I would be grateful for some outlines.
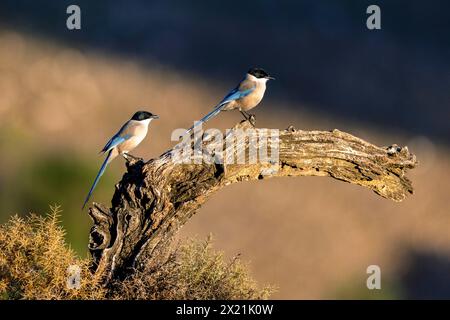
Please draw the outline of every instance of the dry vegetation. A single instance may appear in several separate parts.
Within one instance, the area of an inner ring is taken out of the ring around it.
[[[77,258],[75,254],[66,244],[64,238],[65,232],[58,224],[59,209],[55,207],[47,217],[32,214],[24,219],[14,215],[7,224],[0,226],[0,296],[5,299],[98,299],[104,296],[105,292],[99,286],[96,280],[88,270],[88,261]],[[77,265],[82,269],[81,288],[77,290],[69,289],[66,284],[68,277],[67,268],[72,265]]]
[[[110,288],[102,288],[94,275],[89,271],[90,259],[80,259],[66,244],[64,238],[65,232],[58,224],[59,209],[55,206],[47,217],[32,214],[24,219],[17,216],[12,217],[8,223],[0,226],[0,298],[5,299],[152,299],[263,299],[268,298],[272,290],[269,286],[259,290],[256,283],[248,274],[247,267],[239,261],[237,257],[229,261],[224,260],[223,253],[212,250],[210,237],[205,241],[192,240],[173,249],[166,249],[154,265],[150,266],[145,265],[131,277],[123,281],[118,281]],[[81,286],[77,289],[67,287],[69,274],[68,267],[75,264],[81,268]]]
[[[191,240],[158,259],[157,265],[147,266],[137,272],[131,277],[120,283],[116,283],[113,298],[120,299],[191,299],[199,300],[210,299],[230,300],[228,299],[267,299],[273,291],[272,286],[259,289],[256,283],[248,274],[247,266],[239,261],[238,255],[227,261],[222,252],[215,252],[211,246],[211,237],[204,241]]]

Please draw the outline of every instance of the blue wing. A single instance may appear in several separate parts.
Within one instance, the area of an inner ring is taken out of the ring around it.
[[[242,91],[237,87],[231,91],[223,98],[221,102],[218,106],[222,106],[234,100],[236,100],[244,97],[250,94],[255,88],[256,87],[252,87],[248,89]]]
[[[196,125],[192,126],[191,128],[187,130],[183,137],[187,134],[191,132],[195,127],[197,125],[200,123],[204,123],[214,117],[229,103],[233,101],[244,97],[250,94],[255,88],[255,86],[248,89],[246,89],[241,91],[239,87],[236,88],[229,92],[222,100],[219,104],[214,107],[214,109],[197,122]]]
[[[130,138],[130,135],[118,136],[117,135],[110,139],[110,140],[101,151],[103,153],[105,153],[111,150],[112,149],[125,141]]]
[[[122,143],[131,137],[129,134],[123,134],[124,131],[128,125],[129,122],[126,122],[121,128],[107,143],[100,152],[101,153],[105,153],[109,151],[118,145]]]

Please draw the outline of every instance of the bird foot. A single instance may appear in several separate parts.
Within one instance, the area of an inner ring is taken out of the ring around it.
[[[139,158],[135,159],[136,158],[129,158],[131,159],[127,159],[125,163],[127,168],[138,166],[140,166],[144,164],[144,163],[143,159]]]
[[[127,162],[144,162],[144,159],[139,157],[134,156],[130,154],[125,154],[123,155]]]
[[[251,123],[253,127],[255,127],[256,121],[255,115],[251,114],[253,115],[249,115],[249,119],[248,119],[250,123]]]

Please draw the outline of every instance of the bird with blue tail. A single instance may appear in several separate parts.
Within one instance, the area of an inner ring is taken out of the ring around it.
[[[245,119],[250,121],[253,125],[254,121],[254,115],[248,114],[248,111],[256,107],[262,101],[266,88],[266,81],[275,79],[264,70],[260,68],[251,68],[246,74],[243,80],[220,101],[213,109],[213,110],[206,115],[194,124],[191,128],[187,130],[183,137],[190,133],[199,125],[206,122],[216,116],[222,111],[227,111],[237,109],[241,112]]]
[[[131,158],[140,160],[140,159],[129,154],[129,152],[139,145],[147,135],[149,124],[154,119],[158,119],[158,116],[146,111],[138,111],[133,115],[131,119],[127,121],[115,135],[111,138],[100,152],[107,155],[87,195],[82,207],[83,210],[90,198],[100,178],[103,174],[108,164],[119,155],[122,155],[127,161]]]

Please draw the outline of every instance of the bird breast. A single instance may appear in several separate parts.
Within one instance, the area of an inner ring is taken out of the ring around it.
[[[137,121],[130,124],[126,129],[123,134],[126,135],[130,135],[130,138],[120,144],[117,148],[120,153],[124,153],[128,152],[132,150],[140,144],[145,137],[147,133],[148,129],[148,123],[144,123]]]
[[[241,110],[247,111],[255,107],[260,103],[263,98],[265,91],[266,88],[265,83],[256,82],[256,88],[248,95],[240,99],[239,99],[238,103]]]

